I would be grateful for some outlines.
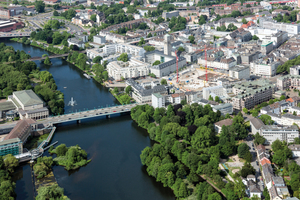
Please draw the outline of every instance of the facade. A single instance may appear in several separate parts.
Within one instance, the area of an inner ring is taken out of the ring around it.
[[[271,144],[276,140],[285,141],[288,143],[290,143],[294,142],[294,138],[299,138],[299,130],[297,126],[296,125],[288,126],[283,126],[269,125],[265,125],[261,127],[259,131],[260,135],[262,135],[265,139],[266,137],[266,144],[270,145]]]
[[[105,44],[106,42],[105,37],[97,35],[93,36],[93,42],[99,44]]]
[[[0,141],[0,156],[4,156],[8,154],[17,155],[23,153],[23,146],[22,141],[18,138],[12,138],[14,139],[3,140],[5,141]]]
[[[80,48],[84,48],[85,46],[84,42],[83,41],[78,39],[79,38],[68,38],[68,44],[69,46],[74,45],[78,46]]]
[[[255,135],[257,133],[259,133],[259,131],[261,128],[261,127],[265,125],[261,120],[262,119],[256,118],[254,118],[250,120],[250,125],[252,134]]]
[[[299,65],[297,66],[290,67],[290,75],[300,75],[300,66]]]
[[[23,119],[29,118],[34,119],[41,119],[46,118],[49,116],[49,112],[47,108],[45,107],[44,106],[44,102],[31,90],[25,90],[21,91],[17,91],[12,93],[14,94],[8,97],[8,101],[10,101],[15,105],[16,109],[19,113],[20,118]]]
[[[285,75],[287,76],[282,76],[277,79],[277,88],[280,90],[285,90],[289,88],[293,89],[296,88],[294,89],[299,89],[300,83],[300,75]]]
[[[5,20],[0,20],[0,32],[9,32],[13,30],[19,29],[24,27],[24,23],[22,22],[13,21],[9,20],[5,21],[7,20],[3,21]]]
[[[265,55],[266,55],[273,50],[273,42],[271,41],[263,41],[261,45],[261,52]]]
[[[144,48],[137,46],[126,44],[114,44],[110,45],[105,45],[103,48],[103,52],[106,56],[118,53],[121,54],[121,53],[125,53],[129,54],[133,56],[144,56],[145,51]]]
[[[152,105],[154,108],[154,109],[158,108],[165,107],[165,97],[159,93],[153,93],[152,96]]]
[[[131,78],[136,78],[142,76],[147,76],[150,72],[150,64],[146,63],[143,62],[133,58],[131,58],[130,61],[127,62],[117,61],[110,62],[107,66],[108,75],[116,80],[126,79]]]
[[[211,95],[214,99],[215,96],[222,97],[227,95],[226,91],[227,90],[222,87],[224,86],[216,86],[212,87],[209,87],[203,88],[203,98],[208,100]]]
[[[230,77],[238,79],[246,79],[246,80],[250,79],[250,68],[245,66],[236,66],[229,69],[229,77]]]
[[[291,144],[293,145],[289,145],[288,147],[292,152],[294,158],[296,158],[300,157],[300,145],[298,144]]]
[[[276,29],[287,32],[289,34],[294,35],[299,33],[300,31],[300,24],[279,23],[276,22],[269,18],[264,17],[260,17],[259,20],[259,26],[263,28],[272,29]]]
[[[264,61],[260,59],[250,63],[250,70],[252,74],[259,76],[268,78],[272,77],[276,75],[276,71],[281,62],[277,61],[273,61],[269,59],[266,61]]]
[[[87,57],[91,59],[93,59],[98,56],[99,56],[103,57],[104,55],[105,54],[101,51],[100,50],[99,48],[96,48],[92,49],[87,49],[86,53],[87,51]]]
[[[170,56],[171,56],[171,36],[168,34],[167,33],[164,37],[164,54]]]
[[[237,110],[241,110],[244,108],[250,109],[254,107],[254,106],[267,101],[271,99],[274,92],[274,85],[270,82],[266,80],[257,80],[259,81],[246,82],[242,82],[242,84],[237,84],[233,86],[233,92],[236,96],[227,99],[228,103],[232,102],[233,104],[233,108]]]

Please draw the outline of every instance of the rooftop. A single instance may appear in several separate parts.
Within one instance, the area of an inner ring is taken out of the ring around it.
[[[254,118],[250,120],[250,121],[255,128],[257,130],[259,130],[263,125],[264,127],[264,124],[261,119],[257,118]]]
[[[7,101],[5,102],[0,102],[0,111],[11,110],[17,109],[16,108],[12,102],[11,101]]]
[[[24,106],[30,106],[39,104],[43,104],[43,101],[31,90],[24,90],[22,91],[17,91],[13,93]]]
[[[16,125],[11,131],[4,139],[5,140],[16,138],[21,138],[22,136],[30,126],[30,124],[32,124],[36,122],[32,119],[27,119],[19,121]]]

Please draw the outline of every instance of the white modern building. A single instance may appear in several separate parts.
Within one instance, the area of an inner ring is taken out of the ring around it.
[[[281,62],[277,61],[273,61],[271,58],[266,61],[265,61],[261,59],[255,61],[250,63],[250,68],[251,74],[253,74],[259,76],[268,78],[272,77],[276,75],[276,71]]]
[[[294,158],[296,158],[300,157],[300,145],[298,144],[291,144],[293,145],[289,145],[288,148],[291,149],[292,153]]]
[[[94,36],[93,37],[93,42],[99,44],[105,44],[106,42],[106,40],[104,36],[96,35]]]
[[[159,93],[153,93],[152,96],[152,105],[154,108],[154,109],[158,108],[165,107],[165,96],[164,96]]]
[[[225,87],[224,89],[223,86],[213,86],[215,87],[211,87],[203,88],[203,98],[208,100],[208,99],[211,95],[214,98],[216,96],[220,97],[225,96],[227,95]]]
[[[248,80],[250,77],[250,69],[249,67],[238,65],[240,66],[236,66],[229,69],[229,77],[231,77],[237,79],[244,79]]]
[[[112,45],[107,45],[103,47],[103,51],[106,56],[118,53],[120,54],[123,53],[131,54],[133,56],[144,56],[145,51],[144,48],[137,46],[126,44],[110,44]]]
[[[108,75],[116,80],[126,79],[131,78],[136,78],[142,76],[147,76],[150,72],[150,64],[143,62],[134,58],[131,58],[130,61],[126,62],[120,61],[116,61],[110,62],[107,66]]]
[[[291,35],[295,35],[299,33],[300,31],[300,24],[294,23],[296,24],[286,23],[281,23],[277,22],[272,19],[264,17],[259,17],[259,26],[263,28],[272,29],[276,29],[287,32],[287,33]]]
[[[87,49],[87,57],[91,59],[95,58],[95,57],[99,56],[103,57],[104,55],[104,53],[100,50],[102,49],[96,48],[92,49]]]
[[[263,125],[259,131],[260,135],[266,138],[266,144],[272,144],[275,140],[286,141],[287,143],[291,143],[294,142],[294,138],[299,138],[299,130],[297,126],[296,125],[286,126],[288,125],[283,126],[269,125]]]

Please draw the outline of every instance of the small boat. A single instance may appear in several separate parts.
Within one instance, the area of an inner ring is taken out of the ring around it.
[[[87,79],[91,79],[91,75],[90,77],[89,75],[85,73],[83,74]]]
[[[64,89],[66,88],[68,87],[64,87]]]
[[[27,52],[30,53],[30,51]]]

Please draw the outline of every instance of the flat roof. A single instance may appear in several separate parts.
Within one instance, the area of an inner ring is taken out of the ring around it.
[[[0,146],[9,144],[14,143],[20,142],[22,141],[18,138],[15,138],[6,140],[0,142]]]

